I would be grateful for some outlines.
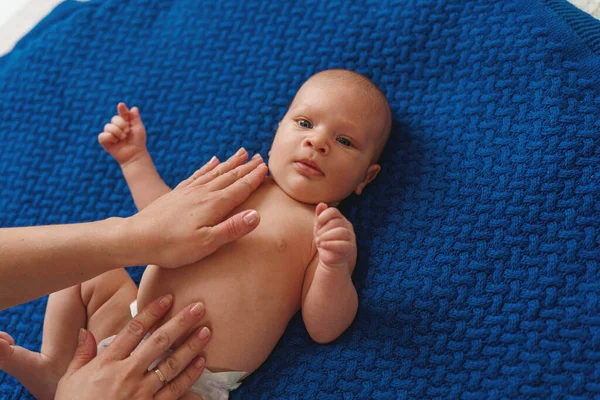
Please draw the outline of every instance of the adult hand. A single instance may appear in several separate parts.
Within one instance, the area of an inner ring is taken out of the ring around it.
[[[210,338],[209,328],[202,328],[192,335],[167,358],[163,360],[152,370],[148,372],[148,367],[180,337],[186,334],[204,315],[204,305],[191,305],[185,308],[151,335],[152,336],[131,354],[149,330],[166,314],[172,303],[172,296],[166,295],[150,304],[127,325],[104,352],[96,356],[96,341],[92,334],[84,330],[80,331],[79,342],[74,357],[65,374],[58,383],[55,400],[74,399],[80,400],[93,399],[130,400],[137,399],[176,399],[183,395],[200,376],[204,368],[204,359],[198,356]],[[199,334],[204,330],[208,335],[202,338]]]
[[[267,168],[259,156],[244,164],[248,154],[243,149],[221,165],[216,159],[197,171],[173,190],[159,198],[134,216],[127,218],[114,218],[88,223],[0,229],[0,310],[85,281],[110,270],[126,266],[146,264],[157,264],[162,267],[173,268],[193,263],[210,254],[223,245],[239,238],[253,230],[258,225],[260,218],[255,210],[247,210],[236,214],[223,222],[260,184],[266,176]]]
[[[207,256],[223,245],[246,235],[258,225],[260,219],[256,210],[245,210],[223,221],[239,205],[259,186],[266,176],[268,169],[259,154],[245,164],[248,154],[243,148],[223,163],[214,158],[173,190],[154,201],[137,214],[130,218],[129,230],[136,233],[133,237],[138,237],[137,244],[147,246],[135,254],[147,254],[146,263],[157,264],[164,268],[174,268],[193,263]]]

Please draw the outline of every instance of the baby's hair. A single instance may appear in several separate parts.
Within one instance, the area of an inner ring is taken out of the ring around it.
[[[392,115],[390,106],[385,95],[381,89],[366,76],[354,71],[343,69],[329,69],[317,73],[309,78],[309,80],[317,76],[338,79],[345,81],[363,90],[373,96],[373,100],[379,103],[384,109],[386,119],[383,131],[380,134],[380,140],[373,159],[374,163],[378,160],[386,144],[390,134],[392,121]]]

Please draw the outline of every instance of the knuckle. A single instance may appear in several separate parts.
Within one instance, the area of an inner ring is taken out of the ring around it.
[[[84,349],[78,349],[75,353],[73,357],[74,360],[87,360],[93,358],[95,354],[91,349],[86,348]],[[12,353],[8,356],[12,356],[14,353],[14,348],[15,347],[11,348]]]
[[[127,327],[127,332],[137,337],[142,337],[144,334],[145,329],[144,324],[140,321],[136,319],[133,319],[128,322]]]
[[[198,343],[194,340],[189,340],[187,343],[187,347],[190,351],[192,353],[197,354],[200,349]]]
[[[122,382],[126,382],[130,380],[135,376],[138,374],[138,369],[135,363],[126,363],[122,369],[120,370],[120,374],[119,378]],[[109,363],[107,366],[110,365]]]
[[[202,169],[198,169],[200,170],[196,170],[192,175],[192,178],[195,179],[196,179],[202,175],[203,173]]]
[[[202,248],[205,249],[204,255],[205,254],[210,254],[217,250],[219,246],[218,241],[218,236],[215,230],[213,229],[206,229],[204,234],[203,237],[203,244]]]
[[[162,348],[166,348],[169,346],[170,342],[169,336],[166,332],[162,331],[155,331],[151,336],[152,339],[154,343],[158,346]]]
[[[185,314],[182,314],[178,316],[177,319],[178,326],[182,327],[186,327],[188,325],[188,321],[185,316]]]
[[[182,393],[183,393],[182,385],[181,384],[178,380],[173,380],[175,381],[172,381],[168,384],[169,392],[177,396]]]
[[[175,359],[172,357],[168,357],[165,361],[166,366],[170,369],[173,374],[176,374],[179,369],[179,364],[176,359]]]
[[[152,318],[160,318],[161,316],[161,314],[157,311],[155,307],[149,307],[143,312],[148,315]]]
[[[247,176],[239,181],[245,191],[250,192],[252,191],[252,184],[249,178]]]
[[[223,204],[228,207],[229,206],[230,206],[232,200],[230,195],[226,192],[222,191],[219,195],[218,198],[219,202]]]
[[[237,168],[233,170],[228,172],[228,174],[236,180],[238,180],[241,176],[241,171]]]
[[[216,178],[222,175],[223,173],[223,166],[219,166],[213,170],[212,173],[213,178]]]
[[[239,234],[241,233],[240,230],[237,225],[232,218],[226,222],[226,228],[227,234],[231,237],[235,237]]]

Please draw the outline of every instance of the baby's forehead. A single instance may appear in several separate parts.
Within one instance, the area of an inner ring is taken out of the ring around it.
[[[314,100],[303,98],[303,99],[293,102],[290,107],[288,112],[292,114],[301,115],[308,117],[326,117],[329,119],[336,119],[345,124],[357,129],[361,122],[368,121],[377,121],[384,117],[384,113],[374,107],[372,103],[366,103],[362,104],[361,98],[356,100],[360,100],[353,105],[347,104],[353,100],[347,97],[345,104],[339,104],[321,101],[323,99],[314,99]]]
[[[297,92],[289,108],[303,108],[316,110],[332,106],[343,109],[350,109],[354,106],[359,106],[376,112],[375,108],[379,108],[381,102],[377,98],[377,93],[355,85],[344,85],[337,82],[313,83],[309,81],[304,84]]]

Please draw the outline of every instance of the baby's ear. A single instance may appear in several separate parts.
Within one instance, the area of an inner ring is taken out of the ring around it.
[[[364,180],[360,183],[354,191],[356,195],[360,195],[365,187],[372,181],[373,181],[378,174],[381,169],[380,165],[376,164],[374,164],[368,167],[367,173]]]

